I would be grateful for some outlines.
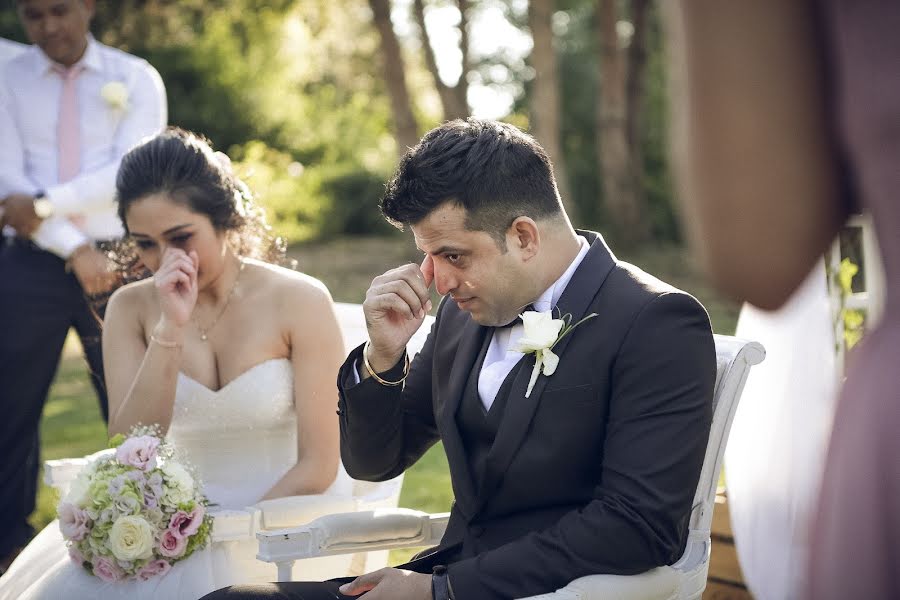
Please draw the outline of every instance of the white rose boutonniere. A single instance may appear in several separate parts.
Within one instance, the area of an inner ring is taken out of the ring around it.
[[[588,319],[596,317],[597,313],[592,313],[571,326],[572,315],[567,313],[558,319],[553,319],[551,311],[530,311],[520,315],[523,321],[524,329],[524,334],[514,345],[513,350],[527,354],[535,353],[535,363],[525,396],[529,397],[538,376],[542,371],[545,376],[551,376],[555,371],[559,362],[559,357],[551,351],[554,346],[576,327]]]
[[[122,82],[114,81],[110,81],[101,88],[101,96],[112,109],[123,111],[128,108],[129,100],[129,90]]]

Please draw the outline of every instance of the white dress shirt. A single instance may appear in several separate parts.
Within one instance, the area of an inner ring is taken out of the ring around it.
[[[510,349],[524,334],[524,325],[519,323],[510,327],[495,329],[480,372],[478,382],[479,397],[486,410],[490,409],[504,381],[516,364],[520,361],[524,354]],[[546,290],[532,303],[534,310],[542,312],[550,310],[555,307],[576,270],[588,252],[590,245],[584,237],[579,235],[578,239],[581,247],[578,253],[562,276]]]
[[[3,38],[0,38],[0,63],[1,63],[17,55],[26,49],[26,45]]]
[[[6,62],[0,77],[0,198],[15,193],[33,194],[43,190],[55,211],[53,217],[44,221],[31,238],[37,245],[65,258],[77,247],[91,240],[116,238],[123,234],[115,209],[115,178],[120,160],[129,149],[144,138],[158,133],[165,127],[167,116],[166,98],[162,81],[156,70],[144,60],[99,43],[89,36],[87,48],[79,64],[85,68],[77,80],[77,97],[80,116],[80,174],[64,184],[58,181],[57,125],[62,87],[62,78],[54,69],[55,64],[35,45]],[[122,83],[128,90],[127,107],[115,106],[103,98],[101,91],[110,82]],[[66,217],[83,215],[78,228]]]

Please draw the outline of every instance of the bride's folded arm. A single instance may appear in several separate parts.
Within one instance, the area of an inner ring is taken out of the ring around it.
[[[338,398],[336,383],[337,373],[344,359],[345,350],[332,299],[326,287],[317,280],[296,272],[278,293],[278,314],[285,316],[284,330],[289,338],[290,358],[294,374],[294,403],[297,419],[297,463],[261,499],[269,499],[287,496],[322,493],[335,481],[339,463],[339,434],[336,410]]]
[[[102,340],[105,376],[109,401],[109,434],[126,433],[136,424],[158,424],[165,433],[171,420],[182,350],[180,333],[158,326],[146,333],[140,317],[143,308],[153,291],[153,279],[128,285],[118,290],[111,298],[105,315]]]

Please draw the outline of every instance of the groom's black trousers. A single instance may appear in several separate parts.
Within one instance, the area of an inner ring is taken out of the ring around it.
[[[0,458],[0,558],[28,541],[33,532],[26,520],[34,509],[40,460],[38,427],[49,388],[55,374],[69,327],[74,327],[79,335],[91,373],[92,382],[99,398],[103,417],[107,420],[107,399],[103,382],[99,318],[91,307],[74,275],[67,273],[63,259],[36,247],[31,241],[0,237]]]
[[[355,578],[350,577],[324,582],[288,582],[257,585],[235,586],[216,591],[203,597],[202,600],[252,600],[256,599],[273,600],[354,600],[360,596],[347,596],[340,593],[338,589],[343,583],[351,581]]]

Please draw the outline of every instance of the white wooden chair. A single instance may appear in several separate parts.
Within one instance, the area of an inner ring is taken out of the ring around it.
[[[764,360],[765,352],[762,345],[716,334],[717,376],[713,401],[713,420],[705,457],[691,512],[688,540],[683,556],[674,565],[661,567],[634,576],[592,575],[577,579],[555,592],[532,597],[528,600],[698,600],[706,585],[711,545],[710,533],[715,494],[730,426],[750,367]],[[316,520],[305,526],[257,533],[260,560],[277,563],[280,582],[290,580],[294,560],[378,550],[437,545],[444,532],[450,513],[430,514],[403,509],[377,509],[372,511],[329,515]]]
[[[354,481],[351,496],[311,495],[264,501],[240,510],[214,510],[210,512],[213,517],[212,544],[246,540],[251,542],[258,533],[301,525],[323,516],[335,513],[352,513],[358,511],[373,511],[397,507],[403,479],[402,475],[384,482]],[[333,559],[316,561],[316,571],[345,575],[355,575],[387,566],[388,550],[356,554],[348,553]],[[77,475],[92,459],[113,450],[105,450],[87,457],[52,460],[44,462],[44,480],[46,484],[57,489],[64,496]],[[336,303],[335,308],[346,348],[353,348],[368,339],[361,305]],[[434,318],[428,317],[420,330],[409,343],[408,348],[411,356],[420,351]]]

